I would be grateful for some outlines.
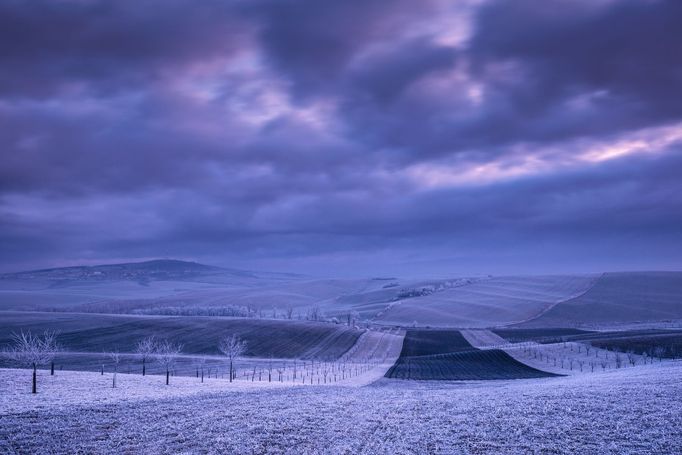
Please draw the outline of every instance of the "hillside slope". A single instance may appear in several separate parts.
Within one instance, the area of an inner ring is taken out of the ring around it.
[[[556,303],[573,297],[586,291],[595,281],[596,275],[576,275],[572,276],[534,276],[496,277],[463,286],[450,288],[424,296],[397,301],[375,320],[380,323],[409,325],[416,321],[418,326],[478,328],[512,324],[535,317]]]
[[[58,340],[66,350],[80,352],[99,352],[117,350],[123,353],[134,351],[135,344],[142,338],[153,335],[181,343],[185,354],[199,354],[216,355],[220,353],[217,348],[219,337],[236,334],[247,343],[246,355],[256,357],[295,358],[312,356],[316,358],[333,359],[339,357],[352,347],[363,332],[340,325],[302,321],[209,317],[118,316],[113,315],[24,312],[0,312],[0,348],[9,344],[11,333],[26,329],[37,333],[47,329],[60,331]]]
[[[682,319],[682,272],[629,272],[625,273],[604,273],[587,292],[575,298],[562,302],[541,315],[520,325],[524,327],[585,327],[638,322],[678,320]]]

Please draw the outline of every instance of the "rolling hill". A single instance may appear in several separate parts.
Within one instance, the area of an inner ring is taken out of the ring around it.
[[[357,320],[382,325],[465,328],[522,327],[584,327],[632,323],[682,320],[682,272],[641,272],[546,276],[457,277],[448,279],[372,278],[341,279],[308,277],[294,274],[244,271],[175,260],[158,260],[138,263],[59,268],[0,275],[0,310],[154,315],[283,317],[289,311],[297,318],[305,318],[314,310],[329,320],[335,317],[343,321],[352,313]]]
[[[682,272],[630,272],[626,273],[604,273],[587,292],[574,298],[563,301],[537,317],[520,324],[523,327],[586,327],[641,322],[671,321],[682,320]]]

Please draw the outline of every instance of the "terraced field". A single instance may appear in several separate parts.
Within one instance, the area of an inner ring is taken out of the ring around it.
[[[302,321],[208,317],[119,316],[112,315],[23,312],[0,312],[0,346],[9,344],[11,333],[21,330],[31,330],[35,332],[51,329],[60,331],[59,341],[68,351],[83,352],[99,352],[116,349],[122,352],[133,352],[136,342],[147,336],[154,335],[183,344],[183,352],[190,354],[218,355],[217,344],[220,337],[226,334],[236,334],[247,343],[247,356],[258,357],[336,359],[352,347],[363,332],[340,325]]]
[[[500,349],[479,350],[470,345],[458,330],[431,330],[409,329],[406,334],[402,352],[397,362],[386,373],[386,378],[397,379],[436,380],[482,380],[505,379],[538,378],[556,376],[553,374],[534,369],[516,360]]]

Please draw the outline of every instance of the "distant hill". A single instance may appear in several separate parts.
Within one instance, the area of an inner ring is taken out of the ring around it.
[[[206,265],[194,262],[169,259],[160,259],[140,262],[98,265],[92,266],[77,266],[43,269],[13,273],[0,274],[1,279],[24,280],[40,279],[53,280],[79,280],[112,281],[128,280],[140,282],[164,280],[180,280],[195,277],[199,275],[228,274],[243,277],[249,277],[256,278],[255,274],[251,272]]]

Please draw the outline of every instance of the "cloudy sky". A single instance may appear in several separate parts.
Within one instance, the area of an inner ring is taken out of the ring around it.
[[[5,0],[0,5],[0,270],[170,257],[238,267],[337,275],[520,273],[682,268],[682,3],[678,0],[219,0]]]

